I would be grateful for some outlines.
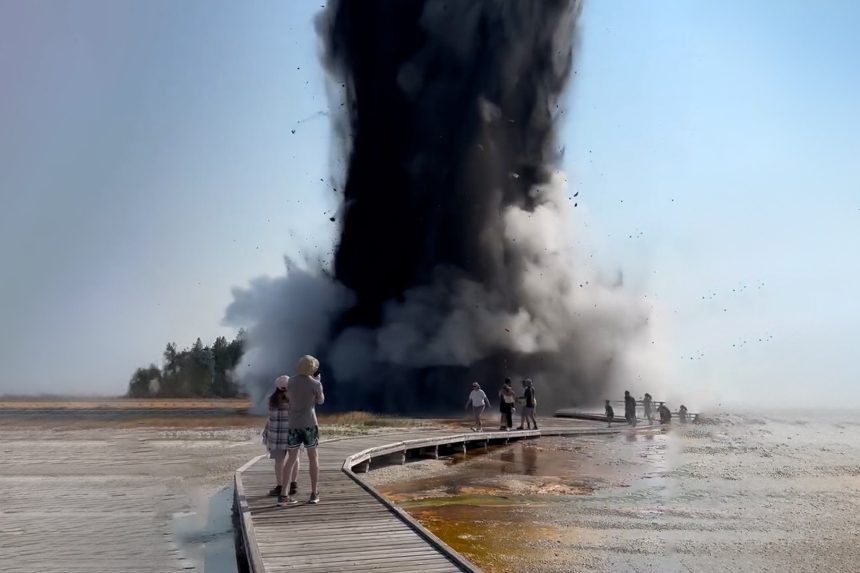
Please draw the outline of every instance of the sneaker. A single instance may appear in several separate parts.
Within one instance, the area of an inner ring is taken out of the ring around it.
[[[291,496],[285,496],[282,495],[278,497],[277,506],[284,507],[298,503],[296,499]]]
[[[523,430],[524,428],[525,427],[521,426],[516,429],[518,430]]]
[[[318,491],[314,493],[311,493],[309,500],[310,505],[311,504],[318,504],[320,500]]]
[[[290,496],[294,496],[297,492],[298,491],[298,487],[297,482],[291,482],[289,486],[289,492],[288,492]]]
[[[282,487],[281,485],[277,485],[268,492],[268,496],[277,497],[281,495],[282,491]]]

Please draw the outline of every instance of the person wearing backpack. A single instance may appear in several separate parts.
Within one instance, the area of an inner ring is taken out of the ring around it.
[[[516,396],[512,388],[512,383],[510,378],[505,378],[503,386],[499,393],[501,419],[500,420],[500,430],[512,430],[512,420]]]

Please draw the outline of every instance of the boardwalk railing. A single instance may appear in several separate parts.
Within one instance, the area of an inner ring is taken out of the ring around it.
[[[558,410],[554,413],[554,417],[585,420],[606,421],[605,411],[589,410],[574,408],[564,408]],[[616,413],[615,418],[615,422],[624,423],[624,400],[617,400],[610,403],[619,406],[614,409]],[[652,401],[652,416],[654,420],[659,420],[659,414],[657,408],[666,402]],[[644,408],[641,401],[637,401],[637,408],[636,410],[637,420],[645,420],[644,415]],[[691,423],[695,423],[700,415],[699,413],[687,411],[687,421]],[[680,423],[680,412],[676,410],[672,412],[672,422]]]
[[[238,469],[234,475],[234,503],[233,510],[238,517],[241,533],[245,561],[251,573],[260,573],[265,570],[254,530],[251,512],[246,497],[244,485],[241,476],[243,472],[267,456],[263,454],[254,458]]]
[[[405,463],[410,452],[423,453],[432,449],[432,457],[439,458],[439,447],[462,446],[462,452],[467,452],[469,446],[482,446],[487,449],[491,443],[508,443],[513,440],[540,437],[540,431],[524,431],[495,432],[463,434],[459,435],[417,439],[395,442],[364,450],[348,456],[343,462],[343,471],[373,497],[396,515],[430,545],[436,548],[457,566],[461,572],[481,573],[480,569],[465,558],[424,527],[409,514],[387,500],[380,492],[360,478],[353,470],[360,465],[362,473],[369,471],[372,459],[400,454],[400,462]]]

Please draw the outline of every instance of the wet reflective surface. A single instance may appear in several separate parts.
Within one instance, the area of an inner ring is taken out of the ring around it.
[[[90,573],[97,571],[153,572],[202,571],[209,573],[232,573],[237,571],[231,515],[233,471],[263,450],[258,441],[259,420],[247,417],[223,417],[172,412],[167,420],[133,414],[102,414],[94,418],[83,413],[48,416],[2,414],[0,418],[0,558],[3,572],[39,572]]]
[[[853,414],[796,414],[763,416],[724,416],[705,426],[676,426],[666,432],[578,438],[545,438],[450,462],[420,461],[417,468],[368,474],[378,487],[445,541],[490,573],[506,571],[854,571],[860,555],[855,537],[860,525],[860,428]]]

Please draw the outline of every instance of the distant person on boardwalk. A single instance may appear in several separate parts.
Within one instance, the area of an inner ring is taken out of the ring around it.
[[[660,419],[660,424],[667,424],[671,422],[671,418],[672,416],[671,412],[668,407],[664,404],[660,404],[658,408],[658,412]]]
[[[505,378],[503,386],[499,392],[500,408],[501,417],[500,426],[500,430],[512,430],[512,420],[514,407],[516,399],[516,395],[512,388],[512,383],[510,378]]]
[[[680,423],[684,424],[687,423],[688,419],[688,411],[685,405],[681,405],[678,412],[678,416]]]
[[[292,475],[294,468],[298,463],[299,448],[304,446],[308,455],[311,490],[309,503],[314,504],[319,503],[319,463],[318,454],[319,430],[315,407],[324,403],[324,395],[319,372],[320,362],[312,356],[306,355],[299,360],[297,367],[297,375],[292,377],[289,381],[286,392],[290,407],[287,444],[288,450],[288,457],[283,476]],[[283,506],[298,503],[293,494],[286,496],[282,494],[278,499],[278,505]]]
[[[645,393],[642,403],[643,403],[644,415],[647,420],[648,420],[649,424],[653,422],[652,407],[652,398],[649,393]]]
[[[269,415],[262,437],[271,457],[274,461],[274,469],[277,485],[269,492],[269,496],[281,496],[283,492],[283,485],[289,483],[289,495],[294,495],[297,490],[297,476],[299,469],[299,459],[289,477],[289,481],[285,481],[284,469],[288,450],[288,429],[289,403],[286,393],[289,380],[289,376],[283,375],[275,379],[275,388],[268,401]]]
[[[606,419],[608,423],[608,427],[610,427],[614,419],[614,410],[611,405],[610,400],[606,399],[605,402],[605,413]]]
[[[532,429],[537,430],[538,426],[535,415],[536,403],[536,396],[534,387],[531,379],[526,378],[522,381],[523,389],[523,394],[521,397],[524,405],[521,417],[521,426],[517,429]]]
[[[485,392],[480,387],[479,382],[473,382],[471,391],[467,400],[466,409],[471,408],[475,424],[472,428],[473,431],[482,431],[482,425],[481,416],[485,408],[491,406]]]
[[[636,412],[636,400],[631,395],[629,391],[625,391],[624,397],[625,403],[625,418],[628,424],[634,427],[637,423]]]

